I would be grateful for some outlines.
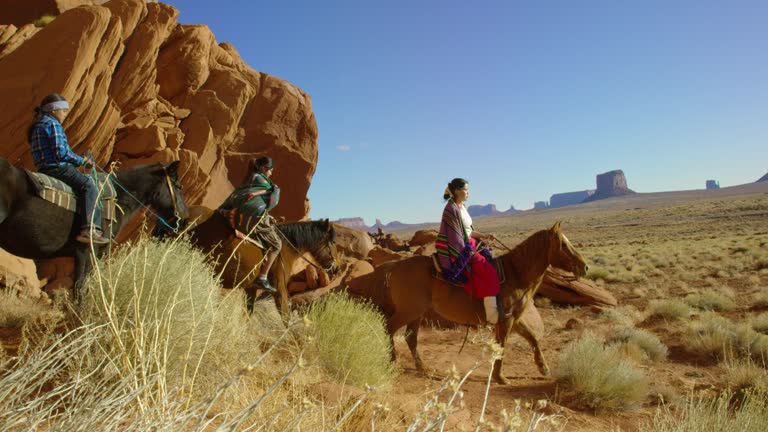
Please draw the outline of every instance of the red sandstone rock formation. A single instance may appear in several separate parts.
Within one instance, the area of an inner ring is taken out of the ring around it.
[[[137,0],[113,0],[98,6],[71,7],[95,2],[85,0],[51,1],[62,14],[44,28],[0,24],[0,92],[5,97],[4,109],[0,111],[0,155],[26,167],[32,166],[25,134],[33,109],[46,94],[58,91],[74,105],[64,125],[76,153],[92,150],[101,166],[117,159],[125,167],[155,161],[181,160],[183,164],[183,184],[189,203],[217,207],[244,177],[248,159],[263,154],[272,156],[277,167],[274,179],[282,188],[281,201],[274,214],[292,220],[302,219],[309,213],[306,195],[317,161],[317,129],[309,96],[288,82],[251,69],[230,44],[218,44],[207,26],[181,25],[176,22],[178,11],[171,6]],[[45,2],[35,1],[13,8],[18,14]],[[13,18],[0,14],[3,23],[13,23]]]
[[[156,161],[182,160],[182,183],[188,204],[216,208],[245,176],[248,159],[268,153],[276,162],[275,181],[282,189],[281,201],[272,214],[292,221],[306,218],[310,209],[306,194],[317,163],[317,128],[309,96],[289,82],[251,69],[229,43],[218,44],[207,26],[177,24],[178,11],[169,5],[133,0],[29,0],[0,10],[0,92],[5,100],[0,115],[0,155],[25,168],[33,167],[25,134],[35,108],[44,96],[55,91],[65,96],[73,106],[63,126],[76,153],[91,151],[102,166],[118,160],[123,168]],[[58,264],[45,272],[45,264],[38,269],[40,277],[53,281],[68,280]],[[44,14],[59,15],[42,29],[28,23]]]

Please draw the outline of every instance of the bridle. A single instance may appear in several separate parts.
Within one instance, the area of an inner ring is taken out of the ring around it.
[[[336,265],[336,261],[333,255],[333,247],[335,247],[335,241],[333,240],[328,241],[324,247],[328,249],[328,253],[331,257],[331,260],[328,266],[324,268],[310,261],[303,257],[302,253],[298,249],[279,229],[274,230],[282,237],[285,241],[296,253],[300,258],[312,266],[319,270],[325,271],[326,273],[330,273]]]

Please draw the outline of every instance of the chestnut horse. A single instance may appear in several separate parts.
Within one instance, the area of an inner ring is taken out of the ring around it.
[[[259,247],[249,241],[238,238],[225,218],[217,211],[207,211],[190,231],[192,243],[213,256],[215,269],[221,273],[225,287],[233,288],[241,286],[246,290],[250,309],[256,297],[256,289],[253,284],[263,259],[263,252]],[[310,263],[329,273],[335,269],[336,263],[335,231],[332,224],[327,219],[323,220],[276,224],[283,244],[279,255],[270,269],[269,276],[278,292],[275,297],[276,305],[285,318],[289,311],[289,301],[287,287],[288,280],[293,273],[295,265],[303,259],[304,253],[308,252],[315,261]]]
[[[486,322],[482,299],[472,298],[462,288],[451,285],[433,275],[433,262],[430,256],[415,256],[407,259],[385,264],[381,268],[385,273],[384,283],[374,284],[365,288],[366,292],[358,294],[368,298],[384,312],[387,322],[387,328],[391,338],[398,329],[407,326],[406,339],[418,370],[424,372],[424,365],[417,351],[417,340],[421,320],[431,308],[442,317],[458,324],[481,325]],[[520,318],[532,299],[543,279],[546,269],[551,266],[572,272],[577,277],[585,276],[588,268],[586,262],[562,233],[559,221],[551,229],[538,231],[501,257],[506,278],[501,287],[501,295],[506,315],[500,318],[495,328],[496,341],[504,348],[509,331],[513,330],[527,340],[534,352],[535,361],[542,375],[548,375],[549,369],[544,359],[536,336]],[[502,359],[494,361],[493,378],[504,385],[509,382],[502,374]],[[394,344],[391,350],[393,362],[395,358]]]

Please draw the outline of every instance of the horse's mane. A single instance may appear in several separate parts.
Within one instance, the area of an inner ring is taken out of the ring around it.
[[[519,264],[527,264],[532,259],[539,257],[541,252],[545,252],[548,247],[549,230],[544,229],[536,232],[524,240],[516,246],[509,252],[505,255],[511,256],[512,262]]]
[[[326,220],[319,220],[315,221],[309,221],[277,224],[276,226],[297,249],[313,249],[319,246],[321,242],[329,241],[333,241],[335,237],[335,230],[330,226]]]

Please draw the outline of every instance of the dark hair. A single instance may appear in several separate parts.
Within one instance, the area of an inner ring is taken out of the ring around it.
[[[67,100],[61,95],[57,93],[53,93],[44,97],[40,103],[38,107],[35,107],[33,120],[27,131],[27,135],[30,140],[33,126],[39,120],[43,113],[42,107],[50,103],[54,102],[63,101]]]
[[[465,179],[459,178],[455,178],[450,182],[449,182],[444,194],[443,197],[444,200],[447,200],[452,197],[453,193],[458,189],[464,188],[468,183]]]
[[[253,171],[258,171],[264,168],[273,168],[273,163],[272,158],[265,156],[254,159],[252,159],[250,164]]]

